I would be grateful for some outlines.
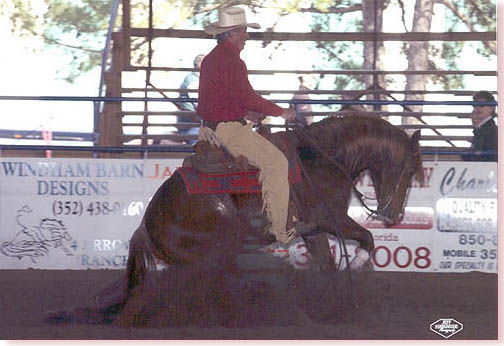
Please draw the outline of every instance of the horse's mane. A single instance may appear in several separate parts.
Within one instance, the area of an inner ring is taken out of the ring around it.
[[[355,171],[357,162],[366,162],[370,156],[376,157],[376,153],[382,154],[380,156],[387,162],[381,162],[382,165],[393,165],[401,163],[408,147],[409,141],[406,133],[383,119],[369,116],[362,113],[353,112],[344,116],[326,118],[305,128],[293,131],[294,136],[297,137],[298,148],[307,146],[315,150],[319,148],[329,153],[338,161],[346,166],[349,171]]]

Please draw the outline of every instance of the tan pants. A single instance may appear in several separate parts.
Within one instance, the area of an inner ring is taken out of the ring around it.
[[[287,242],[289,239],[286,232],[289,198],[288,165],[287,159],[283,153],[270,142],[260,135],[252,130],[252,124],[244,125],[238,122],[223,122],[218,125],[215,132],[216,140],[212,136],[212,131],[208,128],[202,128],[199,132],[199,139],[208,140],[212,143],[222,145],[234,156],[244,155],[251,164],[259,168],[259,180],[262,185],[263,211],[265,210],[271,224],[269,232],[276,236],[278,241]]]

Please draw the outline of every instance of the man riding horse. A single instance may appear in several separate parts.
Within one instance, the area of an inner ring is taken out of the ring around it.
[[[262,187],[263,208],[270,222],[269,232],[275,236],[277,240],[283,243],[289,242],[295,235],[294,229],[287,230],[287,224],[289,197],[288,162],[284,154],[265,138],[252,130],[252,124],[244,120],[251,112],[262,115],[281,116],[288,121],[293,121],[296,115],[294,109],[282,108],[263,98],[254,91],[248,79],[247,67],[239,55],[248,37],[247,27],[260,28],[258,23],[247,23],[244,9],[236,7],[219,9],[217,22],[212,23],[204,28],[205,32],[216,37],[218,44],[204,59],[201,65],[197,113],[204,121],[199,133],[199,139],[223,146],[235,157],[242,155],[253,165],[259,168],[259,177]]]
[[[287,140],[293,150],[304,155],[296,155],[305,178],[291,186],[297,207],[296,219],[308,226],[315,223],[315,228],[300,227],[299,235],[303,238],[310,256],[312,270],[333,273],[348,256],[345,249],[337,266],[331,255],[327,235],[357,241],[360,246],[355,257],[346,268],[358,269],[368,262],[374,247],[373,234],[347,215],[354,180],[367,170],[376,192],[377,207],[373,214],[382,218],[387,225],[399,223],[404,213],[407,193],[414,177],[421,184],[424,178],[419,141],[420,129],[410,137],[402,130],[381,119],[356,112],[350,116],[330,117],[301,129],[272,134],[270,138],[271,142]],[[164,181],[151,198],[140,223],[130,239],[126,275],[107,287],[93,298],[96,306],[84,309],[78,306],[71,312],[59,311],[49,314],[52,321],[92,320],[109,321],[122,326],[150,324],[147,304],[152,303],[162,310],[173,305],[158,304],[157,298],[149,296],[146,302],[142,302],[144,285],[149,281],[158,264],[166,265],[173,273],[190,278],[219,271],[219,280],[226,281],[225,271],[236,273],[236,258],[245,245],[244,233],[262,232],[264,224],[261,219],[258,228],[255,216],[260,212],[256,194],[248,191],[233,194],[228,191],[214,192],[212,183],[208,191],[189,191],[192,184],[187,178],[187,171],[194,172],[196,165],[178,168],[173,175]],[[295,116],[294,110],[281,108],[257,95],[249,83],[246,66],[239,56],[247,36],[246,27],[256,28],[260,25],[247,23],[243,9],[227,8],[219,11],[219,21],[206,27],[206,32],[217,36],[218,44],[203,60],[201,67],[197,113],[205,120],[199,132],[200,141],[223,146],[236,158],[244,156],[259,169],[264,208],[271,224],[269,230],[279,242],[287,243],[296,235],[294,230],[286,230],[289,200],[288,163],[283,153],[246,124],[245,118],[251,112],[283,117],[291,122]],[[196,292],[195,301],[207,302],[207,294]],[[228,298],[225,292],[217,301],[222,297],[227,305]],[[197,306],[188,310],[200,311]],[[194,185],[201,187],[200,181]]]

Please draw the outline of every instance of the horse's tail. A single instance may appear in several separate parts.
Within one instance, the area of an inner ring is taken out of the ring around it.
[[[110,283],[104,288],[85,302],[79,304],[64,310],[52,311],[47,311],[46,320],[50,323],[65,323],[72,322],[93,324],[98,323],[117,323],[116,318],[121,316],[118,323],[121,325],[127,325],[131,324],[130,318],[135,316],[133,311],[138,306],[138,302],[131,304],[130,301],[135,299],[135,290],[140,288],[146,280],[148,272],[155,269],[154,255],[151,250],[150,243],[143,221],[133,235],[130,242],[129,254],[126,269],[126,275]],[[127,310],[126,314],[122,313]]]
[[[151,246],[151,241],[144,223],[143,221],[135,232],[130,240],[128,260],[126,265],[128,286],[127,284],[128,293],[135,288],[142,285],[145,282],[148,272],[156,269],[153,250]]]

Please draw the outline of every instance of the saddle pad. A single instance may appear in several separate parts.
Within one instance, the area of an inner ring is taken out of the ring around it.
[[[241,172],[213,173],[204,173],[197,171],[192,167],[180,167],[174,172],[180,174],[184,181],[188,193],[193,194],[216,194],[221,193],[242,194],[261,193],[261,185],[258,179],[258,170],[254,170]],[[301,179],[300,167],[297,161],[293,164],[289,163],[289,183],[292,184],[298,183]]]

